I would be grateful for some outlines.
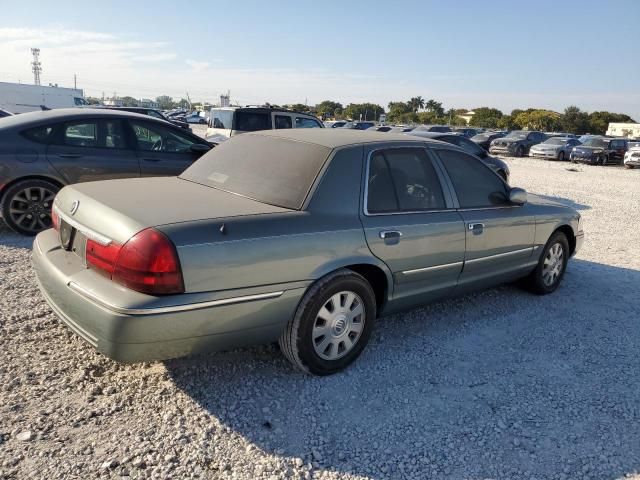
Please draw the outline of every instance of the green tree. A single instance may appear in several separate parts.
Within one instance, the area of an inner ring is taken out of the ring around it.
[[[294,111],[304,113],[309,112],[310,110],[308,106],[304,104],[298,103],[294,104],[292,104],[286,105],[287,108]]]
[[[182,98],[181,100],[175,103],[175,108],[181,108],[186,109],[190,108],[190,102],[186,99]]]
[[[514,120],[524,128],[531,130],[552,131],[557,131],[562,129],[562,121],[560,113],[542,109],[532,110],[519,113]]]
[[[429,112],[434,113],[439,117],[443,117],[445,112],[441,102],[437,102],[437,101],[433,99],[429,99],[425,104],[424,108]]]
[[[522,128],[522,124],[521,126],[512,115],[503,115],[498,121],[498,128],[509,130],[513,130]]]
[[[315,106],[316,113],[323,118],[337,117],[342,114],[343,110],[343,106],[341,103],[327,100],[321,102]]]
[[[589,133],[590,127],[589,115],[585,112],[581,111],[577,106],[568,106],[565,110],[561,118],[562,130],[579,135]]]
[[[473,108],[474,115],[471,118],[469,122],[469,126],[474,126],[488,128],[495,128],[499,127],[499,120],[503,117],[503,113],[499,110],[495,108],[486,107]]]
[[[85,101],[90,105],[99,105],[103,102],[102,101],[100,98],[94,97],[85,97]]]
[[[631,117],[625,114],[621,114],[604,111],[596,111],[589,114],[590,133],[604,135],[608,128],[608,123],[624,123],[628,122],[633,123],[634,121]]]
[[[414,113],[411,107],[408,103],[402,102],[390,102],[388,105],[388,110],[387,119],[389,122],[393,122],[400,123],[404,121],[400,119],[402,116],[409,113]]]
[[[380,115],[385,113],[384,109],[380,105],[369,103],[355,104],[351,103],[344,110],[344,115],[348,118],[358,121],[359,120],[377,121]]]
[[[139,101],[136,99],[130,96],[126,96],[118,98],[122,101],[124,107],[136,107],[139,105]]]
[[[156,102],[158,103],[158,108],[162,110],[169,110],[175,108],[175,104],[172,98],[172,97],[165,95],[161,95],[156,98]]]
[[[425,107],[425,103],[424,99],[420,96],[416,96],[418,97],[412,97],[407,104],[410,108],[412,112],[416,113],[421,109]]]

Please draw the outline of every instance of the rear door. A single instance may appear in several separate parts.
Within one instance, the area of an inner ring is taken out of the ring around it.
[[[457,150],[438,148],[436,152],[449,178],[465,226],[466,246],[464,265],[459,281],[459,287],[468,286],[474,288],[483,284],[499,283],[519,274],[531,266],[533,259],[535,224],[535,216],[528,205],[514,205],[508,201],[508,187],[503,180],[480,160],[463,152]]]
[[[140,171],[139,162],[125,128],[124,120],[107,118],[105,119],[84,119],[71,121],[55,125],[53,141],[47,148],[47,159],[68,183],[74,183],[119,178],[140,177]]]
[[[400,308],[409,307],[445,295],[454,289],[463,264],[465,244],[465,232],[462,217],[455,211],[449,192],[442,187],[443,176],[422,147],[398,147],[367,151],[367,161],[364,206],[361,216],[368,245],[373,254],[387,264],[393,274],[394,281],[393,296],[395,305]]]
[[[195,152],[191,149],[192,145],[199,144],[198,139],[186,134],[176,127],[155,123],[136,120],[129,120],[136,146],[136,150],[140,163],[141,176],[176,176],[180,174],[203,154],[201,152]]]
[[[622,163],[627,149],[627,142],[623,138],[618,140],[611,140],[610,145],[611,152],[609,161],[613,163]]]

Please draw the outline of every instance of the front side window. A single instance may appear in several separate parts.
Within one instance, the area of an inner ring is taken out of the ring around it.
[[[213,128],[231,129],[233,128],[232,124],[233,120],[234,112],[233,110],[211,109],[210,112],[210,126]]]
[[[292,119],[290,116],[280,115],[276,115],[275,118],[275,129],[288,129],[292,128]]]
[[[161,125],[152,125],[133,122],[131,124],[134,131],[139,149],[145,151],[155,151],[173,153],[184,153],[190,151],[190,147],[197,142],[172,130]]]
[[[464,153],[450,150],[439,150],[438,153],[452,182],[460,204],[460,208],[482,208],[508,205],[508,197],[505,184],[500,178],[478,159]]]
[[[419,148],[401,148],[380,151],[373,154],[370,160],[369,167],[367,191],[367,213],[413,212],[418,211],[438,210],[446,208],[440,182],[434,169],[424,150]]]
[[[149,110],[147,113],[149,116],[160,119],[165,120],[165,116],[164,118],[160,113],[153,110]]]
[[[303,117],[296,117],[295,121],[296,123],[296,128],[320,128],[320,123],[312,119]]]
[[[235,124],[234,129],[239,131],[250,132],[254,131],[267,130],[271,129],[271,117],[269,113],[264,113],[245,111],[236,111],[235,118]]]

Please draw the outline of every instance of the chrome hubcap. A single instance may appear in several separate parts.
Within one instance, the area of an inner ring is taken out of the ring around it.
[[[549,249],[545,258],[542,273],[543,281],[546,286],[552,286],[557,281],[561,274],[564,267],[564,249],[560,243],[556,243]]]
[[[326,360],[337,360],[351,351],[358,341],[364,327],[366,316],[363,300],[356,293],[349,291],[342,291],[331,296],[318,312],[313,326],[312,339],[315,352],[322,358]]]
[[[51,207],[55,193],[46,188],[40,187],[28,187],[18,193],[11,198],[9,208],[9,214],[13,222],[20,227],[29,231],[36,232],[51,227]]]

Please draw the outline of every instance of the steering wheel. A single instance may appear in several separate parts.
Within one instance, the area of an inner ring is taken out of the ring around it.
[[[163,140],[161,136],[152,146],[152,150],[155,151],[159,151],[163,149]]]

